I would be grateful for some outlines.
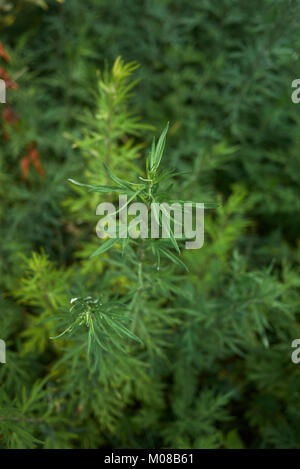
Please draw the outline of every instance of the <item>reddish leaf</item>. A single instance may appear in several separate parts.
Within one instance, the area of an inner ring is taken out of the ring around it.
[[[12,80],[10,76],[3,67],[0,67],[0,78],[1,78],[5,81],[7,88],[12,89],[18,89],[19,87],[17,83]]]
[[[31,144],[33,145],[30,145],[28,150],[28,154],[36,169],[40,176],[44,176],[44,170],[42,167],[40,160],[40,156],[35,144]]]
[[[10,62],[11,59],[9,55],[6,51],[4,47],[2,42],[0,40],[0,57],[2,57],[7,63]]]
[[[26,156],[21,159],[20,163],[22,170],[22,177],[25,181],[27,179],[28,175],[29,167],[30,163],[30,159]]]
[[[2,113],[3,119],[6,123],[10,124],[14,124],[18,122],[19,122],[20,118],[18,114],[14,111],[14,109],[10,107],[5,107]]]

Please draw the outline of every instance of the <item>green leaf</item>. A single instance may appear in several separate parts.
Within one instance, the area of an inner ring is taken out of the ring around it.
[[[115,183],[120,185],[120,186],[125,188],[131,191],[133,191],[133,189],[129,186],[141,186],[145,187],[145,185],[143,184],[137,183],[133,183],[126,181],[122,180],[115,175],[105,163],[103,163],[106,170],[109,176]]]
[[[90,255],[90,259],[91,258],[103,253],[112,247],[118,240],[117,238],[111,238],[106,241],[95,251]]]
[[[120,188],[115,186],[99,185],[95,185],[79,183],[79,182],[72,179],[68,179],[68,181],[75,185],[76,185],[90,189],[88,190],[90,191],[106,193],[115,192],[120,192]]]
[[[142,343],[141,339],[120,323],[113,321],[105,315],[104,317],[106,321],[111,327],[113,329],[118,330],[121,334],[125,335],[130,338],[142,344]]]
[[[183,268],[187,271],[189,271],[188,267],[177,257],[171,252],[165,248],[164,248],[160,246],[159,249],[161,252],[173,262],[179,266]]]
[[[155,137],[153,137],[151,148],[150,154],[149,156],[150,166],[149,164],[150,169],[152,168],[154,164],[155,152]]]
[[[170,227],[170,240],[172,244],[178,253],[179,254],[180,254],[180,250],[177,242],[174,236],[172,229]]]
[[[169,122],[163,131],[159,139],[156,147],[154,156],[150,155],[152,156],[151,160],[151,170],[157,170],[160,164],[164,150],[166,141],[166,135],[168,131],[169,126]]]

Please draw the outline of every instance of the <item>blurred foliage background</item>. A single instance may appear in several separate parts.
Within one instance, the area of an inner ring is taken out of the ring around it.
[[[0,310],[0,338],[7,342],[7,364],[0,364],[0,448],[300,448],[300,365],[291,363],[291,341],[300,337],[299,213],[300,207],[300,109],[291,100],[291,81],[299,77],[300,7],[299,0],[139,0],[0,1],[0,78],[7,82],[7,104],[1,104],[0,170],[1,287]],[[170,126],[163,166],[190,171],[177,179],[172,192],[184,200],[220,202],[221,207],[205,216],[205,242],[202,249],[182,254],[190,273],[166,262],[160,274],[147,267],[157,291],[141,294],[140,332],[144,337],[144,348],[128,341],[126,353],[102,357],[100,375],[91,371],[81,339],[50,340],[57,315],[68,314],[70,298],[110,292],[124,299],[136,281],[134,266],[117,252],[90,260],[89,256],[100,244],[95,234],[97,196],[69,186],[67,178],[103,184],[103,158],[108,138],[111,146],[110,164],[116,174],[130,180],[134,174],[141,174],[148,146],[169,120]],[[121,93],[126,82],[136,86],[111,109],[110,93]],[[136,60],[140,67],[121,79],[125,64]],[[99,72],[109,88],[99,95]],[[125,61],[120,69],[111,69],[119,55]]]

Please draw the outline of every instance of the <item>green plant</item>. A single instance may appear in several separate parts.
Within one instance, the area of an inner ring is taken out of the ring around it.
[[[14,9],[1,16],[1,65],[20,88],[8,91],[10,112],[1,107],[0,182],[1,208],[0,336],[7,344],[7,364],[0,364],[0,448],[163,448],[299,448],[299,366],[291,362],[291,341],[299,336],[299,224],[297,216],[299,196],[299,106],[291,102],[291,81],[299,76],[299,0],[258,1],[222,0],[183,1],[79,0],[61,2],[47,0],[48,10],[28,4],[16,17]],[[118,240],[105,251],[95,233],[97,204],[105,199],[113,203],[120,194],[129,198],[144,185],[142,196],[147,201],[149,190],[155,200],[216,201],[219,209],[205,212],[205,244],[200,250],[181,250],[182,242],[176,238],[180,256],[171,240]],[[175,168],[175,178],[159,182],[152,187],[144,167],[144,151],[151,146],[152,136],[169,120],[167,147],[156,174]],[[98,192],[66,182],[71,178],[89,185],[113,186],[117,192]],[[26,164],[37,162],[37,149],[45,176],[31,166],[25,179]],[[104,162],[119,180],[137,184],[123,187],[111,179]],[[132,73],[139,81],[132,87]],[[150,121],[156,128],[143,125]],[[100,255],[90,256],[99,248]]]

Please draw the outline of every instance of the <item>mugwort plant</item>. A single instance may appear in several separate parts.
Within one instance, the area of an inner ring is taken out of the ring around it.
[[[113,202],[103,202],[97,205],[96,214],[102,216],[96,227],[97,236],[103,240],[100,247],[91,254],[91,258],[112,250],[121,254],[124,260],[123,266],[128,261],[127,271],[129,277],[136,271],[136,279],[128,294],[121,299],[112,297],[106,292],[97,298],[89,297],[72,298],[69,318],[64,317],[63,331],[52,339],[57,339],[67,334],[71,336],[84,328],[88,331],[87,340],[88,356],[96,359],[95,364],[99,365],[100,353],[115,352],[126,349],[122,344],[123,339],[131,339],[142,344],[143,340],[138,336],[143,329],[141,312],[144,298],[150,295],[153,288],[157,289],[156,282],[153,276],[153,264],[156,264],[156,272],[160,272],[163,258],[188,272],[187,266],[180,257],[181,249],[200,249],[204,244],[204,208],[214,208],[215,204],[196,203],[192,201],[174,200],[169,199],[174,178],[181,174],[171,169],[161,169],[161,163],[166,143],[167,125],[156,143],[154,138],[146,160],[145,175],[137,175],[136,181],[129,181],[118,177],[104,161],[103,165],[111,184],[85,184],[69,178],[71,183],[95,193],[118,195],[118,208]],[[114,265],[120,265],[120,261],[109,259]]]

